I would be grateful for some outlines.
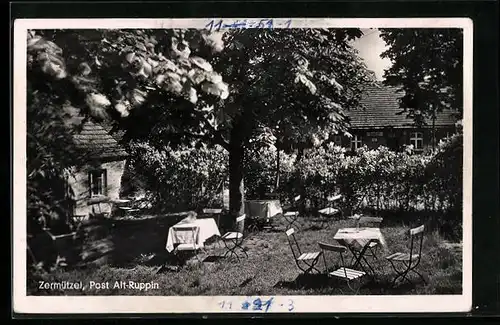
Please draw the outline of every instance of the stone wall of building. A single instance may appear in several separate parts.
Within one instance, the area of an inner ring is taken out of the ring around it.
[[[74,168],[68,175],[68,183],[75,202],[74,207],[74,215],[83,215],[87,216],[92,213],[110,213],[112,208],[111,203],[101,203],[89,204],[90,202],[99,201],[99,199],[116,199],[120,198],[120,192],[122,177],[125,166],[125,160],[105,162],[94,165],[89,165],[79,169]],[[105,191],[103,197],[91,197],[89,178],[89,173],[96,169],[100,169],[105,170],[106,178]]]

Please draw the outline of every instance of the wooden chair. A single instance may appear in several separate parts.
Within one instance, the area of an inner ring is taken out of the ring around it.
[[[199,250],[204,248],[197,243],[198,236],[200,228],[194,225],[187,225],[185,226],[179,225],[172,228],[174,233],[174,238],[182,240],[174,244],[174,249],[172,253],[181,261],[179,256],[181,252],[192,252],[201,263],[201,261],[197,254]]]
[[[361,216],[358,220],[357,218],[356,226],[357,228],[364,227],[373,227],[380,228],[381,223],[383,222],[383,218],[379,217]],[[375,241],[371,241],[368,245],[369,254],[368,252],[364,254],[364,256],[368,256],[373,258],[376,260],[378,260],[376,253],[379,250],[380,246],[379,242]],[[359,252],[356,248],[357,247],[353,247],[353,250],[355,250]]]
[[[287,223],[286,229],[291,228],[295,225],[296,227],[296,222],[299,216],[299,206],[298,206],[301,199],[301,195],[299,195],[294,197],[293,202],[291,209],[293,209],[291,211],[287,211],[283,213],[283,217]]]
[[[228,232],[221,236],[221,240],[222,240],[227,250],[223,257],[226,257],[229,253],[229,256],[236,256],[239,262],[239,256],[236,252],[236,249],[240,249],[248,258],[248,255],[246,251],[242,246],[244,239],[243,233],[236,231]],[[238,229],[238,224],[243,223],[247,215],[243,214],[236,219],[236,229]]]
[[[336,216],[342,217],[342,212],[339,208],[335,206],[337,202],[341,199],[342,199],[342,194],[337,194],[339,195],[332,196],[328,196],[327,198],[328,206],[318,211],[318,212],[322,218],[322,222],[321,227],[322,227],[326,224],[327,228],[329,227],[329,223],[330,219]]]
[[[298,243],[295,236],[295,232],[294,228],[289,228],[286,232],[289,244],[292,251],[293,257],[295,261],[298,268],[306,274],[310,274],[314,271],[321,273],[315,266],[316,266],[322,253],[321,251],[317,252],[312,252],[302,253],[302,252]]]
[[[410,248],[409,253],[398,252],[390,255],[385,258],[390,262],[397,275],[392,282],[393,287],[399,278],[408,281],[411,285],[412,283],[407,276],[409,272],[414,272],[422,279],[425,284],[427,283],[423,276],[415,270],[419,264],[421,260],[424,229],[424,224],[416,228],[410,229]],[[402,265],[402,267],[396,267],[397,264]]]
[[[317,242],[320,248],[322,253],[325,267],[325,273],[327,273],[329,277],[337,278],[346,281],[350,289],[357,293],[359,290],[359,286],[356,290],[350,286],[351,281],[355,280],[359,280],[367,274],[361,263],[360,265],[363,269],[363,271],[358,270],[351,268],[346,267],[344,258],[343,254],[347,252],[347,248],[345,246],[329,244],[321,242]],[[341,264],[339,267],[335,267],[333,271],[329,271],[326,259],[326,251],[334,252],[335,253],[339,253],[340,257]]]

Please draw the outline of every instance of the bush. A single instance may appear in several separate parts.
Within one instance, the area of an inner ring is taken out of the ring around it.
[[[295,165],[297,173],[292,173],[304,187],[303,195],[318,207],[326,204],[325,199],[327,195],[342,193],[344,197],[341,208],[350,212],[369,207],[379,210],[386,210],[411,212],[420,211],[437,212],[440,217],[436,224],[454,233],[461,229],[462,191],[462,135],[456,135],[441,142],[436,150],[427,155],[413,154],[411,148],[400,152],[395,152],[383,147],[373,150],[363,147],[353,154],[348,154],[345,149],[331,145],[311,151]]]
[[[244,161],[246,195],[246,199],[261,199],[268,193],[279,193],[284,204],[297,194],[301,194],[315,211],[325,205],[327,196],[341,193],[344,198],[341,208],[348,213],[369,207],[377,209],[403,212],[428,211],[435,215],[446,216],[438,224],[455,230],[461,227],[462,193],[462,136],[458,135],[442,140],[436,149],[428,154],[413,154],[411,146],[400,152],[394,152],[385,147],[370,150],[364,146],[351,155],[344,148],[330,144],[307,152],[299,161],[295,155],[280,152],[280,178],[279,187],[275,188],[277,167],[276,163],[277,153],[275,147],[249,148]],[[148,189],[154,194],[157,205],[174,211],[197,208],[208,205],[220,205],[221,182],[225,180],[228,155],[222,148],[211,149],[207,148],[195,149],[182,148],[175,150],[168,148],[161,152],[152,148],[145,144],[136,144],[133,146],[134,168],[147,177]]]
[[[180,147],[175,149],[167,147],[160,151],[145,143],[132,143],[131,147],[132,155],[131,167],[134,173],[140,174],[146,187],[145,189],[150,195],[153,204],[158,210],[174,212],[199,208],[207,206],[222,206],[221,190],[226,174],[226,170],[228,163],[228,155],[221,147],[209,148],[205,147],[199,148]]]
[[[250,150],[245,158],[244,166],[245,170],[245,185],[246,197],[249,199],[263,199],[266,193],[280,193],[287,194],[294,191],[290,183],[294,169],[295,155],[286,153],[282,151],[280,153],[280,169],[279,167],[280,178],[279,187],[275,188],[277,169],[277,153],[276,149],[273,145],[272,147],[263,147]]]

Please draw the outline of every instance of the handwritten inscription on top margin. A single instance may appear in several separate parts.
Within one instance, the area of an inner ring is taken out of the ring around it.
[[[249,19],[230,21],[225,21],[221,19],[212,19],[204,27],[210,31],[219,31],[223,29],[237,29],[260,28],[266,29],[281,28],[290,28],[292,23],[291,19],[283,21],[276,21],[272,19],[248,20]]]

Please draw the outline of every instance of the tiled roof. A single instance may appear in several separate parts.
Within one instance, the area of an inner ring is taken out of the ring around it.
[[[100,125],[114,138],[119,142],[123,139],[125,132],[124,130],[113,130],[112,126],[103,124]]]
[[[402,93],[397,91],[396,87],[385,86],[380,83],[376,83],[366,87],[362,96],[361,103],[364,108],[360,108],[346,112],[349,117],[352,128],[375,128],[390,127],[401,128],[414,126],[413,120],[407,117],[406,113],[400,114],[396,114],[402,111],[399,107],[398,99],[402,96]],[[437,114],[435,122],[435,126],[453,126],[457,120],[452,115],[450,111],[444,111]],[[428,125],[432,125],[432,121],[430,119],[426,120]]]
[[[128,155],[124,148],[118,143],[117,139],[112,136],[104,127],[91,121],[87,121],[82,125],[82,129],[77,133],[73,135],[77,148],[88,152],[90,158],[111,158],[118,159],[126,157]]]

